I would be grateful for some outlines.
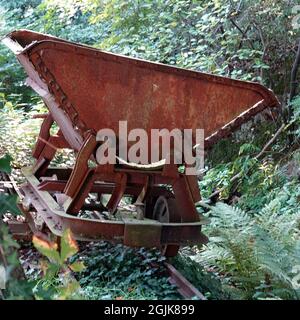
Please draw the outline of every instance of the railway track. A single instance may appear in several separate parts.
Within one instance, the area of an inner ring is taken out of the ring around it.
[[[41,232],[41,228],[33,218],[31,214],[21,205],[18,206],[23,214],[23,216],[14,217],[6,214],[4,221],[8,225],[9,229],[15,240],[19,241],[31,241],[33,234]],[[206,300],[205,296],[190,282],[171,264],[168,262],[164,262],[164,266],[169,276],[169,282],[177,287],[178,292],[182,297],[184,299],[192,299]],[[5,173],[0,172],[0,192],[4,192],[11,195],[16,193],[22,200],[23,196],[20,192],[17,184],[12,177]]]

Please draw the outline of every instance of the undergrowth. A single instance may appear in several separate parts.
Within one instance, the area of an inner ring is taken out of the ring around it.
[[[134,249],[120,245],[116,245],[106,242],[99,242],[97,243],[91,243],[78,253],[74,258],[83,262],[86,268],[77,276],[85,297],[92,300],[115,299],[119,300],[136,299],[179,299],[180,297],[175,286],[171,285],[168,281],[168,276],[163,263],[165,259],[158,250]]]
[[[293,213],[281,213],[277,210],[278,204],[278,198],[268,204],[259,212],[253,216],[241,209],[222,203],[218,203],[211,208],[210,214],[211,224],[204,231],[210,238],[209,244],[198,253],[193,259],[207,268],[212,268],[216,274],[221,275],[222,282],[227,284],[227,290],[240,299],[272,298],[289,299],[299,299],[299,285],[294,281],[295,275],[295,267],[300,265],[300,252],[299,223],[300,214],[298,210]]]
[[[215,159],[212,151],[210,161],[214,164],[199,183],[202,193],[203,201],[198,210],[210,219],[210,224],[203,228],[203,232],[209,236],[209,244],[200,248],[194,248],[194,254],[188,258],[183,256],[184,264],[191,265],[190,258],[200,269],[212,273],[220,282],[223,294],[233,299],[300,299],[299,275],[300,267],[300,239],[299,235],[300,219],[299,203],[300,199],[299,168],[300,164],[300,154],[297,140],[289,148],[287,137],[291,132],[285,131],[272,145],[261,158],[255,158],[264,145],[254,140],[234,145],[233,149],[238,149],[237,155],[226,162],[218,160],[218,152]],[[297,138],[299,123],[300,98],[296,98],[292,105],[294,109],[294,118],[290,121],[294,125],[292,134]],[[192,272],[190,267],[190,277],[193,281],[197,281],[199,270]],[[217,190],[222,190],[217,199],[208,197]],[[237,174],[241,174],[235,182],[231,180]],[[278,156],[278,150],[286,150]],[[229,146],[228,142],[223,142],[225,146]],[[212,292],[204,287],[204,291]]]

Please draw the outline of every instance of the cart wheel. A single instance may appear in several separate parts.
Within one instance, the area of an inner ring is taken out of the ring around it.
[[[154,207],[153,212],[153,219],[158,220],[158,221],[163,223],[174,222],[181,222],[181,218],[179,213],[176,207],[176,203],[175,199],[171,198],[165,198],[164,196],[160,196],[157,200]],[[171,245],[166,245],[162,246],[161,250],[163,255],[167,257],[172,257],[177,255],[180,246],[179,245],[175,245],[169,244]]]

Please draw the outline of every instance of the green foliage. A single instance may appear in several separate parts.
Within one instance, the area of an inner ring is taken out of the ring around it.
[[[292,56],[287,48],[295,43],[297,32],[292,29],[290,16],[292,7],[298,3],[291,0],[288,5],[285,1],[237,1],[199,1],[185,0],[177,1],[173,0],[137,1],[133,0],[127,1],[120,0],[108,1],[92,0],[88,1],[82,1],[85,12],[93,12],[89,22],[96,25],[103,25],[103,38],[98,41],[99,47],[129,55],[203,71],[249,80],[266,81],[271,87],[275,85],[282,90],[282,81],[286,80],[287,62],[291,63]],[[274,74],[276,73],[278,83],[274,84]]]
[[[265,142],[257,133],[254,140],[239,145],[239,151],[230,161],[214,165],[206,174],[200,184],[203,197],[208,197],[214,190],[225,188],[220,197],[232,202],[232,194],[236,194],[235,206],[229,206],[223,203],[218,203],[208,212],[211,223],[204,228],[204,232],[209,235],[210,243],[191,258],[200,264],[207,270],[218,276],[222,284],[222,289],[234,299],[299,299],[299,283],[295,280],[299,278],[298,266],[300,262],[299,247],[300,242],[299,235],[299,201],[300,197],[298,166],[299,168],[299,150],[277,156],[278,150],[285,150],[287,142],[285,133],[273,144],[266,154],[258,160],[256,156],[260,151]],[[239,179],[233,182],[229,179],[239,173]],[[293,121],[297,124],[296,117]],[[220,154],[225,153],[224,149]]]
[[[9,212],[16,215],[21,213],[18,207],[17,206],[17,196],[15,195],[11,195],[1,194],[0,192],[0,217],[1,219],[2,215],[8,212]]]
[[[0,300],[5,299],[32,299],[32,283],[25,280],[20,272],[20,265],[17,254],[17,249],[19,249],[19,245],[12,238],[8,231],[7,226],[3,224],[2,219],[3,215],[9,212],[16,215],[20,213],[16,203],[18,197],[6,194],[0,191]],[[0,158],[0,173],[3,172],[10,173],[11,169],[10,165],[11,157],[6,155]]]
[[[11,155],[6,154],[6,155],[0,158],[0,171],[10,174],[8,173],[11,173],[11,170],[10,163],[12,159],[10,156]]]
[[[239,151],[235,158],[231,162],[218,164],[214,166],[210,169],[199,183],[203,198],[206,199],[214,192],[218,190],[222,190],[219,195],[219,199],[228,199],[233,194],[237,194],[239,198],[239,206],[250,211],[254,212],[262,207],[275,196],[277,192],[277,188],[281,188],[287,180],[279,169],[279,165],[275,163],[272,157],[267,157],[262,160],[257,159],[256,156],[259,152],[258,144],[250,143],[245,143],[240,145]],[[240,179],[233,181],[231,179],[238,174]],[[278,148],[278,145],[273,148]]]
[[[8,212],[9,212],[16,215],[20,213],[20,211],[18,207],[17,206],[17,196],[15,195],[10,195],[3,193],[5,192],[0,192],[0,220],[4,214]],[[0,175],[1,173],[2,172],[7,173],[11,173],[11,168],[10,163],[12,159],[7,153],[5,156],[0,157]],[[1,226],[1,221],[0,224]]]
[[[221,197],[226,197],[228,194],[229,190],[231,186],[230,180],[232,176],[232,172],[230,164],[219,164],[209,170],[201,181],[199,181],[199,185],[201,192],[201,194],[204,199],[209,197],[216,189],[221,189],[225,187],[226,189],[221,193]]]
[[[38,299],[54,299],[61,300],[82,298],[80,294],[80,285],[72,275],[72,272],[80,272],[85,268],[83,263],[75,260],[73,263],[69,263],[69,259],[79,251],[78,247],[72,235],[71,231],[68,228],[63,234],[60,243],[60,251],[56,242],[52,242],[36,236],[33,237],[33,243],[36,249],[43,255],[48,258],[49,262],[43,261],[41,265],[42,267],[43,277],[38,281],[34,291]]]
[[[213,268],[224,277],[223,282],[228,284],[227,290],[240,298],[248,299],[265,298],[299,299],[300,291],[293,281],[294,275],[294,267],[300,265],[299,247],[300,243],[299,234],[299,213],[280,213],[276,211],[276,205],[279,200],[275,199],[267,205],[257,214],[253,217],[244,211],[236,207],[229,206],[223,203],[217,203],[210,211],[211,224],[204,230],[210,235],[210,243],[194,259],[208,268]]]
[[[291,104],[292,112],[293,117],[292,117],[291,121],[294,125],[294,130],[293,134],[299,139],[300,135],[300,95],[298,96],[296,96],[290,104]]]
[[[31,119],[32,115],[39,112],[43,108],[36,107],[30,112],[26,113],[21,109],[16,109],[12,104],[7,102],[4,107],[0,111],[0,154],[8,153],[12,158],[12,164],[17,167],[27,166],[32,164],[32,151],[40,128],[41,120],[39,119]]]
[[[165,259],[157,250],[134,249],[119,245],[114,245],[107,242],[91,243],[87,248],[74,257],[76,260],[81,259],[86,267],[86,269],[78,275],[80,285],[83,289],[84,295],[89,299],[95,300],[110,299],[178,299],[179,297],[176,288],[169,283],[165,268],[162,263]]]
[[[31,107],[31,110],[26,112],[10,102],[6,101],[4,107],[0,111],[0,156],[6,154],[10,154],[12,161],[12,167],[19,168],[32,165],[33,163],[32,151],[35,145],[42,121],[41,119],[34,119],[33,115],[40,113],[46,113],[47,111],[46,107],[39,103]],[[70,166],[73,164],[74,156],[71,150],[59,150],[52,162],[57,166],[66,165]],[[54,126],[51,130],[52,133],[56,133],[58,128]],[[13,174],[16,174],[13,169]]]
[[[7,98],[15,103],[20,104],[20,107],[31,105],[31,100],[33,96],[32,92],[33,91],[26,87],[24,82],[25,76],[25,72],[14,58],[14,56],[9,49],[1,45],[0,50],[0,86],[1,94],[5,94]],[[16,29],[28,27],[28,29],[35,28],[36,22],[39,18],[38,14],[34,9],[40,2],[40,0],[18,0],[6,1],[0,0],[0,17],[1,21],[0,26],[0,36],[1,38],[7,33]]]
[[[21,267],[18,259],[17,250],[20,248],[16,241],[14,241],[8,231],[8,228],[0,221],[0,268],[2,268],[2,272],[0,275],[0,283],[4,284],[4,288],[0,288],[0,300],[30,300],[33,298],[32,291],[33,286],[33,282],[25,280],[21,271]]]

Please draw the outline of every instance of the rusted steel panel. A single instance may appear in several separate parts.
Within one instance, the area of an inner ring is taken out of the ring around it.
[[[8,36],[13,40],[18,41],[25,49],[21,52],[28,57],[38,71],[41,79],[45,80],[49,88],[54,94],[59,105],[69,112],[74,124],[78,126],[78,119],[80,119],[79,125],[83,131],[90,129],[97,131],[104,127],[111,128],[118,133],[118,120],[128,120],[128,130],[135,128],[143,128],[149,132],[152,128],[165,128],[169,129],[178,128],[204,129],[206,138],[243,112],[262,100],[265,107],[272,107],[279,103],[271,91],[257,83],[241,81],[173,67],[165,65],[117,55],[52,37],[27,31],[15,31]]]
[[[161,238],[162,226],[160,223],[153,221],[152,223],[146,222],[148,223],[143,223],[144,221],[125,220],[124,239],[124,244],[128,246],[134,247],[138,246],[149,247],[161,247]]]

